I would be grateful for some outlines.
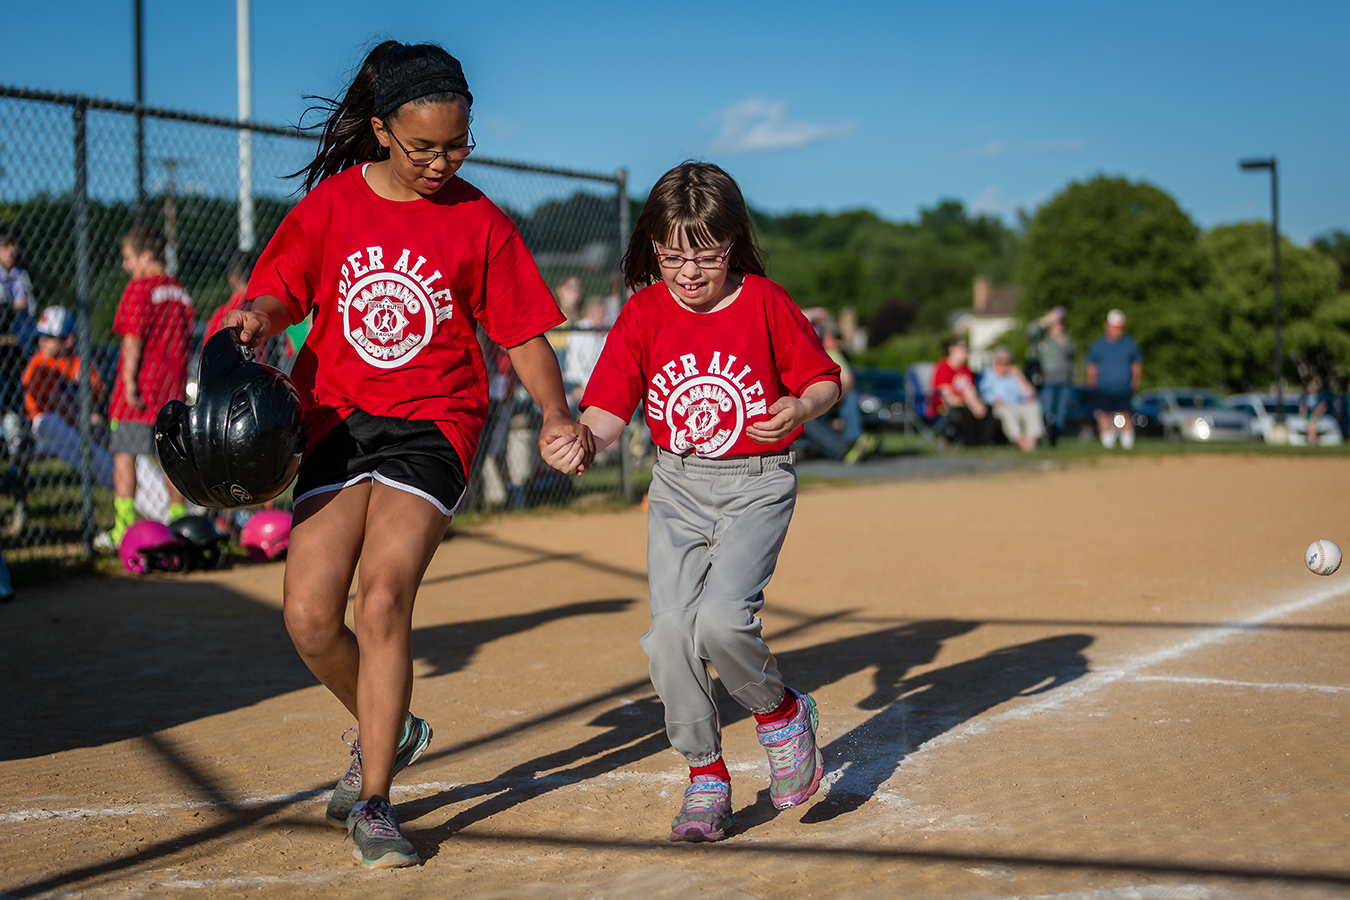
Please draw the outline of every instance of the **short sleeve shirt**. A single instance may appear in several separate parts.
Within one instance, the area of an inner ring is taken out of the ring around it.
[[[141,353],[136,380],[142,407],[136,408],[127,403],[123,378],[117,377],[109,410],[110,418],[117,421],[131,421],[152,424],[163,406],[170,401],[184,399],[190,341],[193,322],[193,301],[186,289],[172,276],[161,274],[131,281],[125,290],[114,315],[113,333],[120,338],[131,336],[141,339]]]
[[[767,278],[747,274],[737,298],[728,306],[710,313],[693,312],[675,300],[663,282],[647,287],[630,298],[613,326],[586,389],[581,405],[598,407],[626,421],[641,403],[655,444],[673,452],[713,458],[773,453],[786,449],[801,433],[800,427],[774,444],[758,443],[745,432],[748,424],[769,419],[768,409],[783,395],[799,396],[809,385],[822,380],[838,383],[840,371],[821,346],[813,328],[783,288]]]
[[[1135,362],[1142,363],[1143,359],[1140,349],[1132,337],[1124,335],[1117,341],[1112,341],[1104,336],[1099,338],[1092,344],[1087,357],[1087,364],[1097,366],[1097,377],[1096,390],[1104,394],[1115,396],[1127,396],[1133,393],[1132,376],[1132,367]]]
[[[275,296],[287,307],[295,323],[312,314],[312,326],[291,372],[305,407],[311,448],[357,408],[372,415],[436,422],[466,464],[472,459],[487,411],[487,376],[476,332],[478,322],[494,342],[510,349],[565,321],[512,221],[477,189],[457,176],[432,196],[400,203],[380,197],[366,183],[362,166],[354,166],[321,182],[289,213],[259,259],[249,283],[248,297]]]
[[[959,396],[967,389],[974,386],[974,376],[970,369],[964,365],[956,369],[944,358],[937,363],[933,371],[931,391],[929,399],[929,415],[934,418],[943,410],[945,402],[940,390],[945,385],[950,385]]]

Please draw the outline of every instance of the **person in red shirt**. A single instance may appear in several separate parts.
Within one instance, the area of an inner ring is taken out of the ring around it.
[[[929,401],[929,414],[932,419],[945,413],[954,421],[963,443],[967,446],[988,443],[992,435],[992,427],[995,423],[977,390],[974,375],[968,366],[968,343],[964,337],[952,337],[944,341],[944,356],[934,368]]]
[[[135,518],[135,499],[137,492],[136,456],[155,456],[153,425],[161,408],[171,400],[183,400],[194,311],[192,299],[183,285],[165,271],[164,257],[166,245],[163,235],[151,226],[137,225],[121,238],[122,267],[131,277],[116,310],[112,330],[121,341],[118,371],[109,409],[111,435],[109,447],[114,459],[114,529],[99,536],[97,543],[102,549],[115,550]],[[169,519],[180,518],[185,512],[183,496],[167,481]]]
[[[430,726],[409,711],[413,679],[411,620],[417,588],[460,502],[488,406],[488,378],[475,332],[478,325],[509,354],[514,373],[543,411],[542,435],[592,445],[590,432],[571,420],[556,356],[543,335],[564,320],[511,219],[457,173],[474,146],[469,127],[471,96],[459,61],[438,46],[385,41],[370,52],[341,101],[334,104],[316,157],[304,172],[307,194],[285,218],[253,268],[247,308],[225,314],[223,325],[240,327],[242,340],[256,346],[314,312],[312,329],[291,372],[305,409],[309,443],[294,489],[295,509],[284,582],[284,618],[302,660],[358,721],[359,737],[326,811],[329,822],[348,829],[358,862],[370,867],[407,866],[420,861],[387,798],[394,774],[421,756],[431,737]],[[352,632],[345,625],[348,597],[359,561]]]
[[[824,765],[815,740],[817,714],[814,699],[785,686],[757,618],[797,497],[792,445],[806,422],[826,412],[840,396],[840,368],[824,351],[811,325],[783,288],[766,277],[748,209],[736,181],[714,164],[688,162],[659,179],[638,218],[623,263],[628,287],[637,290],[620,313],[585,389],[582,418],[600,450],[617,440],[639,404],[659,453],[648,495],[648,562],[652,626],[640,641],[649,658],[652,682],[665,707],[667,736],[689,765],[691,781],[671,828],[672,841],[720,841],[731,823],[730,776],[725,763],[709,661],[733,698],[753,714],[771,766],[770,799],[778,809],[799,805],[817,791]],[[564,473],[584,470],[590,449],[574,438],[547,440],[543,458]]]

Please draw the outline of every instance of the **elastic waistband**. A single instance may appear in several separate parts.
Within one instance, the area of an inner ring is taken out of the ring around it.
[[[785,464],[789,466],[795,465],[795,453],[791,451],[775,453],[723,458],[707,458],[694,455],[683,455],[658,447],[657,463],[677,471],[716,475],[744,475],[757,476]]]

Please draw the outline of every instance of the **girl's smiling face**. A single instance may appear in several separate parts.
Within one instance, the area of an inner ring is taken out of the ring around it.
[[[658,257],[662,279],[672,296],[681,304],[692,311],[707,313],[723,308],[733,301],[743,281],[743,274],[730,272],[726,259],[733,241],[728,240],[709,246],[692,246],[682,228],[662,242],[654,242],[654,251]],[[703,268],[694,262],[695,257],[700,260],[720,258],[715,268]],[[666,265],[667,257],[683,257],[677,268]]]
[[[408,152],[427,151],[462,151],[470,145],[469,110],[463,103],[454,102],[423,105],[404,104],[388,121],[372,118],[372,126],[378,142],[390,151],[390,158],[371,165],[374,172],[368,181],[378,194],[388,199],[402,201],[431,196],[442,188],[460,170],[467,152],[457,160],[440,154],[427,164],[417,165],[408,158]]]

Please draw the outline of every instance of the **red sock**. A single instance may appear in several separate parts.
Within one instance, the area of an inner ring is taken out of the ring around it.
[[[785,691],[784,698],[777,708],[768,714],[753,714],[757,724],[767,724],[789,719],[796,711],[796,701],[792,693]]]
[[[696,776],[705,775],[714,776],[729,783],[730,779],[729,772],[723,758],[720,757],[711,764],[699,767],[690,767],[690,775],[691,783]]]

